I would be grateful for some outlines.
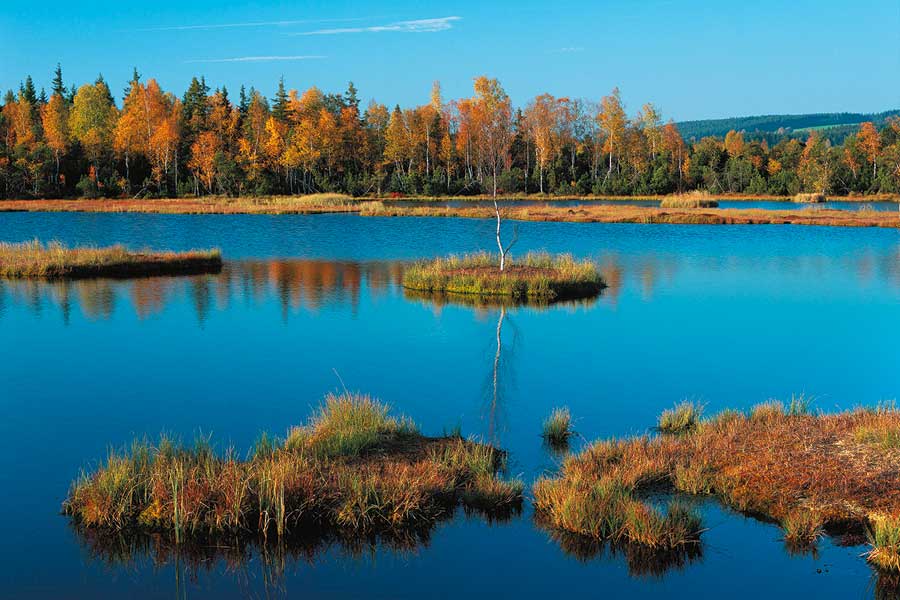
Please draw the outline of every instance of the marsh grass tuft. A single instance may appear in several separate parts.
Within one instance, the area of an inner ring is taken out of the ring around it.
[[[74,481],[62,509],[82,527],[109,532],[139,531],[167,533],[179,544],[189,539],[254,533],[282,538],[310,523],[354,535],[431,527],[460,503],[484,512],[507,511],[522,504],[522,482],[500,480],[497,475],[503,464],[503,453],[493,447],[458,437],[425,438],[409,420],[390,416],[388,407],[362,394],[330,395],[305,426],[291,429],[284,442],[262,435],[245,460],[239,460],[233,450],[218,454],[207,437],[186,446],[163,437],[156,446],[139,440],[126,452],[111,452],[104,464],[92,472],[83,474]]]
[[[664,197],[660,202],[660,208],[713,208],[718,207],[718,201],[708,192],[704,190],[697,190],[678,194],[674,194]]]
[[[798,203],[823,203],[826,201],[826,197],[824,193],[814,192],[812,193],[798,193],[793,196],[793,202]]]
[[[551,447],[559,448],[567,446],[569,440],[573,433],[571,425],[571,413],[567,407],[555,408],[543,423],[542,428],[542,436]]]
[[[570,255],[552,255],[544,253],[530,253],[519,259],[509,259],[503,272],[499,270],[499,258],[491,253],[479,253],[462,256],[453,256],[417,263],[407,268],[403,275],[403,285],[406,289],[421,292],[444,294],[464,294],[478,296],[505,296],[519,301],[532,300],[549,302],[597,296],[605,285],[595,265],[590,261],[577,261]]]
[[[47,278],[130,277],[153,275],[170,275],[218,272],[222,266],[221,253],[217,250],[193,251],[180,253],[143,251],[133,252],[120,245],[101,248],[93,247],[70,248],[55,240],[45,245],[37,240],[16,244],[0,243],[0,277],[13,278]]]
[[[703,406],[696,402],[686,400],[676,405],[674,408],[663,411],[659,418],[657,426],[660,432],[671,434],[682,434],[690,432],[696,429],[700,423],[703,411]]]
[[[814,511],[802,508],[798,508],[790,512],[782,519],[781,524],[785,542],[793,549],[812,548],[824,533],[822,518]]]
[[[900,516],[876,513],[869,516],[869,542],[871,547],[866,556],[868,561],[880,569],[886,571],[896,573],[900,572]]]

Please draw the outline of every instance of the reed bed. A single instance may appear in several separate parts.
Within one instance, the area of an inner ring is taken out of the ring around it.
[[[900,412],[893,406],[848,411],[835,414],[813,414],[805,397],[799,395],[788,404],[771,401],[745,414],[731,410],[703,420],[678,435],[647,436],[598,442],[565,461],[558,476],[541,478],[534,487],[535,507],[553,527],[592,538],[611,538],[664,549],[698,539],[701,525],[680,513],[663,513],[640,501],[643,492],[661,487],[690,494],[712,494],[734,509],[780,523],[789,544],[810,545],[826,530],[869,531],[872,548],[867,557],[877,568],[900,572],[900,447],[882,440],[900,430]]]
[[[180,543],[189,540],[253,534],[280,539],[311,529],[323,529],[347,535],[394,534],[431,527],[440,519],[451,515],[458,503],[486,512],[515,510],[521,506],[523,483],[498,479],[505,458],[501,450],[456,436],[424,437],[411,421],[391,416],[386,406],[364,395],[329,395],[317,413],[304,425],[290,429],[284,441],[263,435],[245,460],[231,450],[217,454],[207,439],[186,446],[163,437],[156,445],[139,439],[126,451],[114,452],[94,471],[82,474],[71,487],[62,509],[84,530],[102,532],[161,532]]]
[[[17,244],[0,243],[0,276],[8,278],[50,278],[127,277],[157,275],[195,274],[221,271],[222,260],[220,250],[197,250],[186,252],[156,252],[148,250],[133,252],[120,245],[105,247],[84,247],[70,248],[56,241],[45,244],[36,240]]]
[[[530,300],[549,302],[597,296],[604,285],[602,279],[595,265],[589,261],[577,261],[570,255],[552,255],[545,253],[530,253],[517,260],[508,258],[504,271],[499,271],[499,258],[493,254],[484,252],[462,256],[453,256],[417,263],[404,271],[402,283],[404,288],[419,292],[443,294],[460,294],[476,296],[502,296],[521,301]]]
[[[660,201],[660,208],[713,208],[718,207],[718,202],[709,192],[702,190],[696,190],[689,192],[667,196]]]

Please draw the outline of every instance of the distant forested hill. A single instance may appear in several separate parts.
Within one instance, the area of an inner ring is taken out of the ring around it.
[[[676,123],[682,135],[687,140],[692,138],[699,139],[709,136],[724,137],[729,130],[744,131],[746,139],[766,140],[773,143],[784,137],[806,137],[810,129],[817,129],[834,143],[841,143],[845,137],[858,129],[858,124],[867,121],[872,121],[878,126],[882,125],[887,117],[900,114],[900,108],[879,113],[866,114],[858,113],[827,113],[792,115],[771,115],[687,121]]]

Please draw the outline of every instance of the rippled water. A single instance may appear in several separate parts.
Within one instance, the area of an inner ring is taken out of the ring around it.
[[[895,398],[900,388],[896,346],[900,335],[900,233],[893,230],[776,226],[726,227],[607,224],[520,223],[518,252],[537,248],[589,257],[598,262],[610,287],[593,302],[504,309],[495,385],[499,308],[434,302],[407,296],[397,284],[405,263],[416,258],[492,247],[492,223],[462,219],[364,218],[351,215],[293,216],[195,216],[0,213],[0,240],[34,239],[175,249],[221,246],[226,267],[216,276],[60,283],[0,282],[0,444],[0,507],[7,518],[0,595],[15,597],[171,597],[368,596],[383,597],[540,595],[566,593],[642,598],[675,595],[709,598],[797,597],[873,598],[876,582],[860,554],[866,548],[824,540],[816,555],[790,556],[777,528],[731,512],[710,501],[700,504],[707,530],[702,555],[684,565],[649,565],[614,552],[590,556],[560,545],[532,523],[530,510],[508,522],[491,524],[462,514],[438,526],[428,539],[366,546],[319,539],[288,551],[224,548],[175,551],[149,542],[112,547],[81,537],[58,512],[69,483],[78,473],[133,437],[165,431],[190,439],[199,432],[244,450],[262,429],[278,433],[305,419],[324,393],[345,385],[376,395],[435,435],[456,426],[510,450],[510,473],[528,480],[558,464],[539,439],[541,421],[555,405],[570,406],[578,433],[586,439],[645,432],[661,410],[686,397],[698,399],[713,411],[806,392],[826,411]]]

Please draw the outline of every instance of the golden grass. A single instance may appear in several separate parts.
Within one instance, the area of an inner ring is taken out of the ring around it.
[[[686,433],[695,429],[698,425],[702,416],[703,409],[702,405],[691,401],[684,401],[675,406],[674,408],[663,411],[660,416],[658,422],[658,428],[661,432],[675,434],[679,434]]]
[[[709,192],[702,190],[696,190],[688,192],[667,196],[662,199],[660,203],[660,208],[714,208],[718,206],[718,202]]]
[[[871,213],[832,209],[811,211],[803,208],[771,210],[763,209],[722,209],[718,208],[702,209],[671,209],[626,205],[594,205],[587,204],[578,206],[516,206],[504,208],[506,218],[511,220],[555,222],[717,225],[762,225],[767,224],[863,227],[900,227],[900,218],[893,211],[875,211]],[[376,208],[361,207],[360,214],[367,216],[457,217],[486,219],[495,218],[493,209],[484,207],[409,207],[395,206]]]
[[[349,212],[357,212],[368,203],[343,194],[331,193],[323,193],[298,196],[267,196],[234,198],[221,196],[211,196],[167,199],[101,199],[0,201],[0,211],[114,212],[154,213],[165,214],[303,214]]]
[[[0,277],[13,278],[76,278],[99,277],[123,277],[155,275],[191,274],[219,271],[223,265],[219,250],[190,251],[181,253],[144,251],[133,252],[120,245],[108,247],[86,247],[70,248],[58,242],[51,242],[45,245],[37,240],[16,244],[0,243]]]
[[[98,469],[81,475],[73,484],[62,508],[81,528],[103,532],[161,532],[173,538],[176,543],[225,535],[238,536],[253,533],[282,539],[311,525],[352,535],[430,528],[460,503],[483,512],[516,510],[521,504],[523,484],[496,478],[505,456],[493,447],[453,436],[436,438],[422,436],[410,421],[391,417],[385,406],[363,395],[328,396],[320,410],[303,426],[291,429],[285,442],[262,437],[247,459],[239,459],[232,449],[219,455],[205,439],[186,447],[163,437],[157,445],[137,440],[127,452],[112,452]]]
[[[387,206],[377,199],[328,194],[318,199],[319,195],[304,196],[232,198],[214,197],[145,200],[0,200],[0,211],[125,212],[176,214],[284,214],[355,213],[365,216],[398,216],[496,218],[492,208],[472,206],[454,208],[440,207]],[[825,209],[813,211],[798,209],[775,210],[757,209],[723,209],[659,208],[628,205],[591,205],[589,200],[598,199],[610,200],[663,199],[657,196],[637,197],[555,197],[551,199],[583,199],[587,204],[579,206],[512,206],[504,209],[506,218],[526,221],[720,225],[785,224],[860,227],[900,227],[900,220],[894,211],[856,211]],[[718,199],[741,200],[792,200],[786,197],[719,195]],[[854,202],[897,199],[894,195],[868,197],[862,196],[831,198]],[[461,201],[483,199],[478,197],[460,197]],[[411,197],[404,200],[429,200],[423,197]]]
[[[696,427],[678,436],[641,437],[597,442],[580,454],[565,461],[558,477],[541,479],[535,486],[535,506],[554,527],[588,536],[623,538],[630,541],[659,545],[678,538],[659,524],[656,536],[638,536],[627,518],[639,511],[641,491],[659,486],[694,494],[712,494],[735,509],[782,523],[787,541],[811,545],[825,528],[870,528],[873,548],[868,559],[881,568],[900,569],[900,447],[871,442],[860,431],[897,431],[900,427],[900,412],[891,406],[872,411],[861,409],[834,414],[812,414],[800,396],[788,406],[773,401],[746,414],[731,412],[701,421]],[[665,521],[659,514],[648,519],[658,524]]]
[[[826,197],[824,193],[799,193],[794,195],[792,201],[798,203],[823,203],[826,201]]]
[[[570,255],[551,255],[544,253],[530,253],[520,258],[507,258],[504,271],[499,271],[499,257],[488,252],[461,256],[453,256],[416,263],[404,271],[402,283],[403,287],[416,292],[442,294],[456,294],[487,297],[496,296],[508,297],[518,301],[533,300],[550,302],[597,296],[604,285],[596,266],[590,261],[577,261]]]

